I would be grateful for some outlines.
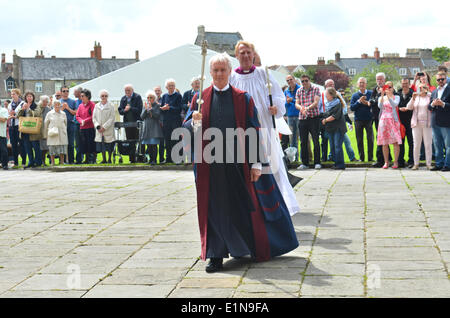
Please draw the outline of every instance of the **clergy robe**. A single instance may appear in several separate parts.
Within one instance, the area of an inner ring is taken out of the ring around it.
[[[248,160],[249,156],[247,148],[245,163],[213,163],[209,164],[204,161],[195,164],[195,172],[197,192],[198,214],[202,250],[201,258],[205,260],[212,257],[219,258],[226,258],[230,254],[235,257],[250,255],[258,261],[266,261],[272,258],[292,251],[299,245],[289,212],[272,174],[263,174],[255,184],[250,181],[250,164]],[[258,131],[260,127],[254,102],[248,94],[230,86],[226,92],[218,93],[211,86],[203,92],[202,121],[202,134],[209,128],[217,128],[223,131],[227,128],[241,128],[245,130],[252,127]],[[197,95],[193,99],[192,110],[197,108]],[[209,140],[202,140],[202,152],[208,144]],[[184,127],[191,127],[190,119]]]
[[[230,84],[239,89],[248,92],[255,102],[256,107],[258,111],[258,117],[264,132],[262,135],[264,145],[270,148],[270,162],[271,170],[289,210],[291,217],[301,211],[292,187],[289,181],[287,171],[283,159],[284,155],[278,135],[273,129],[272,116],[268,110],[269,104],[269,94],[267,86],[267,77],[265,69],[260,67],[256,67],[249,73],[244,73],[233,71],[230,77]],[[286,112],[285,104],[286,98],[277,82],[273,76],[269,74],[269,78],[272,84],[272,92],[273,106],[278,107],[278,112],[276,116],[276,126],[279,130],[283,125],[287,126],[283,117]]]

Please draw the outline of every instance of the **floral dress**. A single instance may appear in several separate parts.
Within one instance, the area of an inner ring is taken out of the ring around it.
[[[379,121],[377,139],[377,143],[379,146],[383,145],[396,144],[394,143],[402,144],[402,141],[400,129],[400,122],[395,120],[393,112],[393,108],[389,101],[383,101],[383,111]]]

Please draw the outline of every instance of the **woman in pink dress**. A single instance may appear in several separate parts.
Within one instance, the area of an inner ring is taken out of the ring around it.
[[[389,145],[394,145],[394,164],[393,169],[398,169],[398,160],[400,149],[400,144],[402,144],[402,140],[400,128],[400,123],[397,109],[400,101],[400,96],[394,95],[393,82],[387,82],[381,93],[381,97],[379,99],[378,105],[380,109],[380,115],[377,138],[377,144],[383,148],[383,154],[385,162],[383,169],[389,169],[389,156],[390,150]]]

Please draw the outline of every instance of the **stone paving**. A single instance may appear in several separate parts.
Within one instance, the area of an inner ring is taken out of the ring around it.
[[[368,169],[349,169],[340,172],[325,169],[320,171],[310,170],[293,173],[306,178],[295,189],[302,212],[293,218],[301,246],[289,254],[265,263],[252,263],[249,259],[227,260],[223,273],[209,274],[204,272],[205,263],[199,259],[200,247],[196,211],[196,197],[192,171],[128,171],[90,172],[8,171],[0,174],[2,189],[0,208],[0,297],[78,297],[221,298],[364,297],[450,297],[450,174],[444,172]]]

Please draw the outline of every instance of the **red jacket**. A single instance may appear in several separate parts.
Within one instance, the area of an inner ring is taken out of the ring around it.
[[[92,121],[95,105],[91,100],[86,106],[84,103],[80,104],[76,114],[76,118],[77,120],[80,124],[80,129],[87,129],[94,128],[93,119]],[[82,124],[83,119],[84,121],[84,127]]]

